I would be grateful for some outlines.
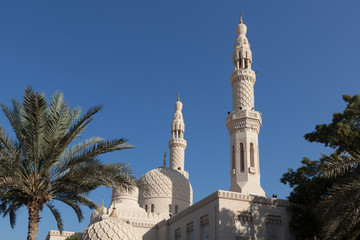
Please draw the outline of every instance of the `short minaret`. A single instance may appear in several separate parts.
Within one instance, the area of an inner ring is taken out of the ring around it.
[[[246,36],[247,26],[243,23],[242,18],[236,29],[237,35],[233,53],[233,60],[234,70],[230,77],[230,82],[232,87],[233,107],[233,111],[226,119],[226,123],[230,136],[230,150],[231,154],[230,167],[231,182],[230,191],[240,192],[248,194],[264,196],[265,192],[260,185],[260,175],[258,141],[258,136],[261,124],[261,113],[254,110],[254,86],[256,79],[256,73],[251,69],[252,61],[252,54],[249,43]]]
[[[171,139],[169,140],[170,158],[170,168],[177,171],[181,172],[184,176],[188,178],[188,172],[184,170],[184,160],[185,150],[187,143],[184,137],[185,126],[182,113],[182,109],[183,105],[180,101],[180,97],[178,93],[178,98],[175,104],[175,112],[171,126]]]

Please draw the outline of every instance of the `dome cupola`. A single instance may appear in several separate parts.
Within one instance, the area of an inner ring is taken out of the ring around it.
[[[237,38],[235,42],[233,54],[233,62],[234,68],[235,70],[242,69],[247,69],[247,68],[251,69],[252,59],[252,53],[250,47],[250,45],[246,36],[247,28],[242,19],[242,14],[240,18],[240,23],[238,24],[236,28]]]
[[[104,199],[103,197],[102,205],[93,212],[90,218],[90,224],[92,224],[96,222],[101,221],[103,215],[106,215],[107,211],[106,207],[104,207]]]
[[[95,223],[91,224],[83,231],[81,239],[84,240],[138,240],[142,240],[137,234],[133,227],[129,224],[125,223],[118,218],[114,217],[106,216],[102,220]]]
[[[178,212],[183,210],[192,205],[192,201],[193,193],[191,185],[188,179],[183,174],[177,171],[170,168],[163,167],[154,169],[146,173],[141,177],[141,181],[149,187],[147,191],[140,190],[139,198],[139,202],[140,206],[144,208],[149,213],[174,214]]]

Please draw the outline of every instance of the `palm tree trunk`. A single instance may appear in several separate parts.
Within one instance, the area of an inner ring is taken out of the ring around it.
[[[39,221],[40,221],[39,212],[39,207],[38,203],[31,203],[33,204],[29,204],[28,211],[29,215],[28,220],[28,233],[27,240],[36,240],[37,236]]]

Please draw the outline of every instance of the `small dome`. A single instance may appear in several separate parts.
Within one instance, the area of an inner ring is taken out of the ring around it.
[[[82,234],[82,240],[142,240],[136,233],[133,227],[129,224],[122,222],[119,218],[113,217],[107,217],[101,221],[91,224],[86,228]]]
[[[181,102],[178,100],[175,104],[175,111],[181,111],[183,106],[182,102]]]
[[[237,25],[236,29],[237,35],[244,35],[245,37],[247,30],[247,26],[245,24],[241,23]]]
[[[192,188],[188,179],[184,175],[177,171],[169,168],[165,168],[161,167],[161,168],[154,169],[144,174],[141,178],[142,181],[149,186],[149,191],[140,191],[140,198],[155,197],[165,197],[172,198],[180,200],[187,202],[192,203]]]
[[[138,199],[139,190],[138,187],[134,186],[132,190],[128,189],[115,189],[113,190],[115,195],[115,200],[116,202],[120,202],[123,200],[131,200],[137,203]]]
[[[90,218],[90,224],[92,224],[96,222],[101,221],[103,215],[105,215],[107,211],[107,210],[102,204],[102,206],[95,210],[92,214]]]

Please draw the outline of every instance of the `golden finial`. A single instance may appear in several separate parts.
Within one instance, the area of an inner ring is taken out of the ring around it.
[[[164,160],[163,163],[165,169],[166,166],[166,156],[167,152],[165,150],[164,155]]]
[[[113,194],[112,198],[112,202],[114,205],[113,206],[113,210],[110,215],[110,217],[113,217],[118,218],[117,211],[116,213],[115,200],[115,194]]]
[[[116,210],[115,203],[113,209],[113,210],[110,215],[110,217],[113,217],[118,218],[118,216]]]
[[[244,23],[243,22],[242,18],[243,14],[244,13],[240,13],[240,24]]]
[[[177,101],[180,101],[180,92],[178,92],[178,96]]]

